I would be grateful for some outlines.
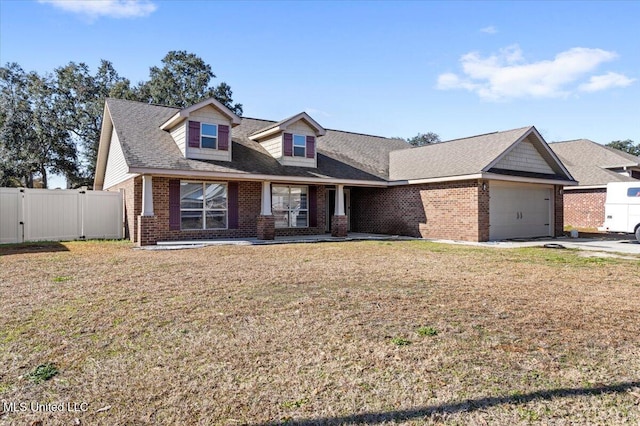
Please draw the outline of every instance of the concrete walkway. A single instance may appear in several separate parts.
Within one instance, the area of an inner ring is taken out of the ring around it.
[[[515,240],[480,242],[473,242],[446,240],[423,240],[433,242],[505,249],[523,247],[532,247],[550,245],[549,248],[567,248],[591,251],[594,256],[598,253],[617,253],[636,256],[640,257],[640,244],[630,235],[606,234],[590,234],[585,237],[577,238],[562,237],[558,238],[545,238],[525,240]],[[354,241],[397,241],[422,240],[417,238],[393,235],[362,233],[350,233],[344,238],[333,237],[329,234],[302,236],[278,237],[273,240],[259,240],[255,238],[235,239],[194,240],[158,242],[156,246],[145,246],[144,249],[153,250],[166,250],[196,248],[220,245],[261,245]]]
[[[158,250],[196,248],[208,246],[225,245],[266,245],[281,244],[304,243],[335,242],[376,240],[377,241],[397,241],[416,240],[417,238],[393,235],[349,232],[347,237],[333,237],[329,234],[301,236],[276,237],[274,240],[260,240],[256,238],[250,238],[203,240],[174,241],[158,242],[156,246],[144,246],[143,249]]]

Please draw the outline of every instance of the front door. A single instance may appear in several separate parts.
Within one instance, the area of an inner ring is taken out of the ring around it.
[[[326,232],[331,232],[332,220],[335,210],[335,189],[329,189],[327,194],[326,207],[326,221],[327,227]],[[347,217],[347,231],[351,231],[350,220],[350,189],[344,189],[344,199],[345,213]]]

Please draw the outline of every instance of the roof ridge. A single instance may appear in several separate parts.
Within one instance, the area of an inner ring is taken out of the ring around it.
[[[549,144],[572,143],[570,142],[582,142],[580,141],[588,142],[602,146],[604,145],[589,139],[585,138],[578,138],[580,139],[575,139],[563,141],[557,141],[549,142]]]
[[[357,132],[347,131],[343,130],[333,129],[326,128],[327,131],[331,131],[350,134],[358,135],[363,136],[372,137],[391,140],[405,140],[405,139],[398,137],[388,137],[379,135],[375,135]]]
[[[142,101],[125,99],[113,97],[107,97],[106,96],[105,101],[113,100],[116,101],[120,101],[132,103],[136,103],[141,104],[147,106],[154,106],[158,107],[169,108],[179,110],[183,109],[183,108],[155,103],[144,102]]]
[[[417,148],[427,147],[429,146],[440,145],[445,144],[450,142],[454,142],[462,140],[471,139],[484,136],[492,135],[509,132],[513,132],[518,130],[527,129],[533,128],[535,126],[526,126],[507,130],[490,132],[471,136],[452,139],[440,142],[423,145]]]

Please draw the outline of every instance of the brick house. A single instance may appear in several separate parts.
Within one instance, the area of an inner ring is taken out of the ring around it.
[[[579,182],[579,186],[566,187],[564,191],[564,223],[577,228],[595,228],[602,227],[605,219],[606,184],[612,182],[627,182],[640,180],[640,158],[619,150],[602,145],[587,139],[549,143],[550,147],[562,161],[570,172]]]
[[[141,245],[170,241],[224,238],[248,238],[271,239],[277,236],[325,234],[344,237],[349,231],[475,241],[523,237],[556,236],[563,231],[563,208],[562,187],[577,183],[534,127],[528,127],[455,140],[413,149],[403,140],[325,129],[305,112],[278,122],[239,117],[213,98],[183,109],[108,98],[105,107],[94,189],[124,192],[126,236]]]

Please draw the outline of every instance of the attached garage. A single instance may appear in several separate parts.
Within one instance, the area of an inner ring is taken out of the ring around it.
[[[390,178],[405,185],[407,189],[393,189],[407,202],[398,204],[398,209],[406,218],[399,219],[388,214],[383,219],[394,223],[405,222],[392,229],[405,229],[408,234],[427,238],[481,241],[560,236],[563,232],[563,186],[577,184],[570,174],[534,127],[502,131],[405,150],[390,152]],[[412,203],[418,204],[414,210],[406,208]]]
[[[492,181],[490,187],[489,215],[490,219],[489,240],[500,240],[504,239],[554,236],[554,218],[553,185],[545,185],[521,184],[507,182]]]

